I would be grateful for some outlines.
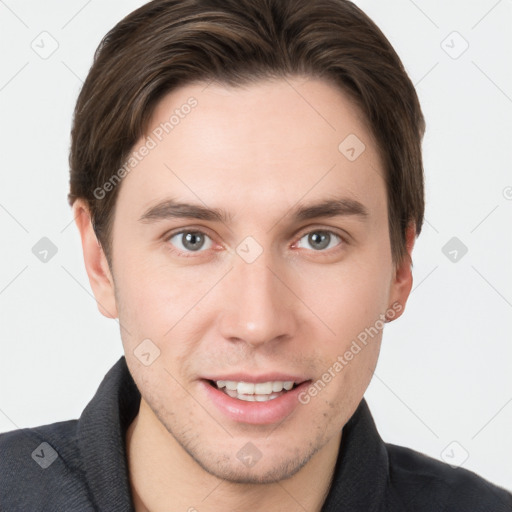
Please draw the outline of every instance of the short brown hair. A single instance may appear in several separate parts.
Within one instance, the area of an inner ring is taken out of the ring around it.
[[[138,139],[144,135],[156,105],[165,95],[178,87],[195,82],[212,81],[235,86],[267,78],[306,76],[328,80],[349,95],[360,109],[377,143],[384,167],[388,202],[389,231],[393,262],[400,262],[406,254],[406,229],[411,221],[416,224],[416,236],[421,232],[424,212],[424,186],[421,144],[425,129],[425,122],[415,89],[393,47],[372,20],[349,0],[154,0],[138,9],[119,22],[103,39],[95,53],[94,61],[79,96],[74,113],[70,159],[70,206],[78,198],[84,199],[88,205],[96,234],[110,264],[112,251],[111,228],[119,185],[99,199],[94,191],[103,186],[123,164]]]

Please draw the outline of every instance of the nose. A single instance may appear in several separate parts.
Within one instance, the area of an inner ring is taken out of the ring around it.
[[[279,266],[273,261],[269,251],[264,251],[255,262],[248,263],[235,254],[233,268],[223,281],[222,292],[223,296],[219,299],[221,335],[226,339],[232,341],[242,340],[254,348],[263,345],[286,340],[294,336],[299,322],[297,316],[300,312],[299,300],[291,290],[288,282],[292,279],[290,269],[286,269],[283,265]]]

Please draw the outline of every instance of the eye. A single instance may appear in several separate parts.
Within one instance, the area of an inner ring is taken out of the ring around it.
[[[322,230],[316,230],[308,233],[301,237],[298,243],[298,247],[302,247],[302,241],[305,240],[307,244],[309,244],[312,249],[317,251],[321,251],[325,249],[329,249],[336,246],[344,240],[338,235],[330,231]]]
[[[170,236],[167,240],[181,252],[201,252],[202,249],[206,250],[212,248],[212,241],[210,237],[201,231],[181,231]]]

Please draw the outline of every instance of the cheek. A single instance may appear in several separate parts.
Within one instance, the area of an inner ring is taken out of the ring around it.
[[[206,300],[204,300],[212,286],[218,279],[216,273],[202,274],[192,267],[175,268],[167,264],[163,265],[161,260],[155,261],[148,258],[132,256],[126,259],[117,267],[116,284],[116,295],[118,299],[119,322],[127,329],[120,329],[126,352],[133,352],[143,340],[149,339],[161,350],[161,363],[170,357],[174,363],[186,360],[188,354],[193,350],[197,340],[201,339],[200,332],[201,326],[207,319],[208,311],[204,311]],[[175,340],[187,340],[187,343],[176,343]]]
[[[306,271],[302,273],[302,296],[305,302],[321,319],[331,329],[331,336],[327,335],[327,339],[333,339],[335,344],[343,344],[355,337],[366,328],[373,326],[387,308],[387,302],[389,291],[389,280],[383,268],[378,265],[371,265],[356,262],[350,265],[341,265],[336,269],[321,268],[316,270],[314,275]]]
[[[136,319],[143,325],[154,325],[155,320],[171,322],[188,301],[196,285],[193,281],[193,276],[186,276],[179,270],[173,269],[168,265],[163,265],[161,259],[157,260],[144,254],[139,254],[132,252],[129,257],[123,258],[117,266],[116,281],[121,304],[126,315],[131,319]]]
[[[308,284],[303,289],[312,310],[316,311],[323,323],[319,325],[316,331],[323,341],[315,350],[322,363],[322,379],[330,380],[329,391],[322,396],[328,402],[324,405],[332,409],[333,415],[337,417],[355,407],[371,379],[378,358],[384,323],[380,316],[387,308],[387,295],[388,287],[383,268],[378,265],[369,265],[362,262],[340,267],[338,271],[327,271],[323,269],[317,273],[315,281],[311,281],[312,276],[305,276],[303,282]],[[323,286],[310,287],[310,282],[323,283]]]

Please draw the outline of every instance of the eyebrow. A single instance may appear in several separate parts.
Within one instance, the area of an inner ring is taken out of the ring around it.
[[[165,199],[145,211],[138,220],[141,222],[150,223],[173,218],[186,218],[227,223],[231,221],[232,215],[224,210],[214,208],[210,208],[202,205],[185,203],[177,201],[173,199]],[[349,198],[340,198],[336,199],[326,199],[316,203],[307,205],[295,205],[285,216],[291,216],[293,220],[298,221],[310,220],[320,217],[353,216],[361,218],[361,220],[365,220],[369,215],[368,209],[359,201]]]

